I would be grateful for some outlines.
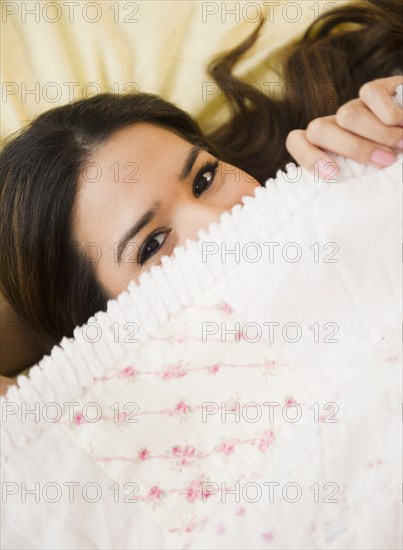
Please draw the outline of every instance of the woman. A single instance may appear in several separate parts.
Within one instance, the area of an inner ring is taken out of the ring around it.
[[[353,4],[328,12],[312,24],[302,38],[283,51],[282,74],[285,84],[298,90],[296,96],[273,100],[232,75],[232,67],[256,40],[263,21],[252,35],[238,47],[210,64],[210,74],[223,90],[231,110],[230,120],[216,130],[203,132],[192,118],[180,109],[156,96],[141,93],[119,96],[103,94],[56,108],[42,114],[6,145],[1,155],[0,250],[0,289],[22,323],[33,330],[39,356],[46,353],[65,336],[71,336],[75,326],[85,323],[91,315],[106,308],[108,299],[113,298],[174,248],[197,236],[197,231],[219,217],[288,163],[294,161],[324,177],[336,174],[328,150],[381,168],[395,161],[395,152],[402,148],[403,111],[394,106],[391,98],[396,86],[402,82],[401,49],[403,28],[400,0],[371,0],[365,3]],[[25,365],[9,363],[8,372],[18,373]]]

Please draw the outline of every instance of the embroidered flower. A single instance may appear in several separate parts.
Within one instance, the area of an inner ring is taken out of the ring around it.
[[[243,340],[243,332],[242,330],[238,330],[235,335],[235,342],[237,343]]]
[[[210,489],[209,491],[204,485],[210,485],[199,479],[197,480],[193,480],[190,484],[186,490],[185,495],[186,499],[190,502],[194,502],[196,499],[200,498],[204,500],[213,494]]]
[[[227,411],[233,411],[238,412],[240,409],[240,402],[234,401],[228,401],[226,405],[224,410]]]
[[[267,431],[262,434],[262,438],[259,441],[258,445],[258,449],[263,452],[265,452],[271,444],[274,438],[274,434],[270,431]]]
[[[173,378],[178,379],[186,375],[187,371],[183,366],[181,362],[178,362],[178,363],[170,365],[165,369],[161,376],[164,381],[169,380]]]
[[[216,527],[216,531],[217,535],[221,535],[225,534],[226,530],[227,529],[223,526],[225,525],[220,524]]]
[[[234,449],[234,444],[233,444],[228,441],[221,443],[220,448],[219,446],[219,451],[228,456],[229,455],[233,453]]]
[[[224,302],[218,306],[218,309],[222,311],[227,314],[231,314],[233,313],[233,309],[226,303]]]
[[[274,360],[265,360],[264,362],[264,366],[266,370],[270,370],[273,369],[276,364],[276,361]]]
[[[175,456],[181,456],[182,452],[182,448],[179,446],[176,446],[172,447],[172,454]]]
[[[180,459],[179,462],[180,465],[185,466],[192,464],[192,460],[195,456],[196,451],[195,447],[191,446],[187,446],[182,448],[181,446],[174,446],[171,450],[172,455]]]
[[[150,457],[150,453],[147,448],[143,448],[139,451],[138,455],[141,461],[145,460]]]
[[[132,366],[128,366],[124,368],[123,368],[121,372],[122,372],[122,375],[126,377],[132,377],[136,376],[137,373],[136,369]]]
[[[273,540],[273,534],[269,532],[266,532],[261,534],[262,537],[265,542],[269,542]]]
[[[79,414],[77,414],[74,419],[74,423],[77,425],[80,425],[85,423],[85,420],[83,415]]]
[[[195,455],[195,448],[192,446],[186,446],[183,450],[183,452],[184,456],[189,457],[194,457]]]
[[[129,415],[126,411],[121,411],[123,412],[119,412],[118,417],[118,421],[120,422],[124,422]]]
[[[193,481],[186,491],[186,499],[191,502],[193,502],[197,497],[200,491],[199,490],[199,483],[201,483],[197,481]]]
[[[194,521],[195,520],[191,521],[185,526],[184,530],[189,533],[193,531],[197,526],[196,522]]]
[[[291,396],[287,396],[286,401],[285,399],[285,403],[286,407],[288,405],[297,404],[297,401]]]
[[[387,362],[397,362],[398,360],[398,356],[390,356],[392,357],[388,357],[386,361]]]
[[[212,374],[216,374],[220,370],[221,366],[220,364],[216,363],[208,368],[208,372]]]
[[[193,480],[187,489],[186,494],[186,498],[189,502],[193,502],[199,497],[202,495],[201,484],[200,480]]]
[[[175,412],[178,413],[186,414],[187,413],[190,411],[190,406],[185,403],[184,401],[179,401],[175,408]]]
[[[158,500],[163,496],[164,492],[156,486],[154,486],[149,490],[148,494],[148,498],[152,500]]]

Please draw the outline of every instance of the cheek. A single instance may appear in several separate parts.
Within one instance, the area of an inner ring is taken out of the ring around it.
[[[219,176],[222,184],[223,194],[228,207],[240,202],[243,196],[248,195],[254,196],[255,187],[261,187],[258,181],[248,174],[230,164],[222,163]]]

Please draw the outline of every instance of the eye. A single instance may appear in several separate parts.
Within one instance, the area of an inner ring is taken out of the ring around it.
[[[219,165],[219,161],[211,161],[203,164],[196,175],[193,182],[193,193],[195,197],[199,197],[209,188],[215,177],[217,169]],[[138,262],[141,266],[160,249],[163,245],[170,231],[160,232],[150,236],[147,238],[141,247],[138,256]]]
[[[196,198],[200,197],[203,192],[209,187],[214,179],[219,163],[218,161],[206,163],[202,166],[196,175],[193,184],[193,193]]]
[[[139,252],[139,256],[138,261],[141,266],[152,256],[159,250],[164,243],[170,231],[165,232],[161,232],[153,235],[148,238],[144,243],[141,248]]]

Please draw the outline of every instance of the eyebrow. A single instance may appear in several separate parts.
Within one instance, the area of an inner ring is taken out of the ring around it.
[[[204,150],[200,145],[196,144],[190,150],[186,158],[182,169],[179,175],[179,180],[182,181],[187,178],[190,174],[196,160],[200,152]]]
[[[134,238],[144,227],[150,223],[157,213],[161,206],[161,203],[157,200],[150,209],[146,211],[142,217],[126,232],[120,240],[118,244],[117,255],[118,264],[122,263],[121,262],[121,257],[124,250],[128,242]]]
[[[120,264],[122,254],[128,242],[134,238],[142,229],[151,222],[161,207],[161,203],[157,200],[150,209],[146,211],[142,217],[123,235],[118,244],[117,255],[118,264]],[[197,144],[192,146],[186,158],[181,171],[179,175],[179,179],[181,182],[189,176],[200,152],[204,150],[204,148]]]

